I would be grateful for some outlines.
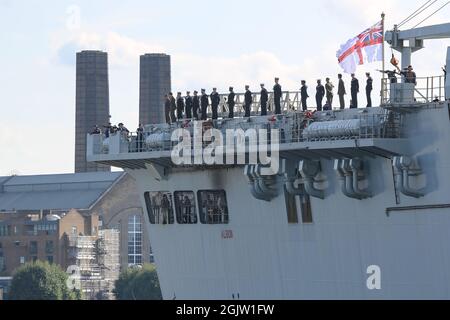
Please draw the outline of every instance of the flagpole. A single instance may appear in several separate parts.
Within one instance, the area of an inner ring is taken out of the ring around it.
[[[382,21],[382,34],[383,38],[382,47],[382,62],[383,78],[385,78],[385,72],[384,74],[385,68],[385,14],[384,11],[381,15]]]
[[[386,91],[387,89],[387,85],[385,75],[385,27],[385,14],[383,11],[381,15],[382,21],[382,69],[383,72],[382,75],[381,98],[383,102],[384,101],[386,97],[387,93]]]

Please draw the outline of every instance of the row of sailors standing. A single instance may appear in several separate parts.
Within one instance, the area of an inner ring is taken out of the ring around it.
[[[316,94],[317,111],[327,110],[331,110],[332,108],[334,93],[333,95],[334,86],[327,77],[325,87],[323,87],[320,80],[317,81]],[[378,70],[379,72],[387,74],[388,78],[391,83],[397,83],[397,75],[403,76],[405,83],[409,83],[417,85],[417,77],[412,66],[411,65],[402,70],[384,71]],[[359,81],[354,74],[351,74],[351,82],[350,89],[351,93],[350,108],[359,108],[358,95],[360,91],[360,86]],[[342,74],[338,74],[338,88],[337,93],[339,97],[339,101],[340,109],[345,109],[345,95],[347,94],[345,85]],[[372,100],[371,96],[373,89],[373,79],[370,73],[366,72],[366,84],[365,89],[367,105],[365,106],[368,108],[372,107]],[[307,107],[305,97],[308,97],[306,91],[306,83],[302,80],[302,94],[301,92],[303,110],[306,111]],[[326,105],[322,108],[323,96],[326,96]],[[442,69],[446,75],[446,66]]]
[[[104,130],[100,129],[99,125],[95,125],[93,129],[90,133],[92,135],[103,135],[104,139],[108,139],[111,135],[120,134],[124,139],[129,140],[130,136],[130,132],[123,123],[119,123],[117,126],[110,123],[106,126],[103,126]],[[136,140],[136,148],[138,152],[142,152],[144,149],[145,133],[145,129],[143,124],[139,124],[139,126],[136,131],[137,135]]]
[[[212,119],[215,120],[219,117],[218,110],[221,100],[220,96],[216,88],[213,88],[213,92],[208,96],[205,89],[201,89],[201,97],[196,90],[192,96],[188,90],[186,98],[179,91],[176,99],[172,93],[165,96],[165,119],[168,124],[184,119],[207,120],[208,109],[211,100]],[[332,110],[335,87],[330,78],[326,78],[326,82],[323,86],[321,79],[317,80],[316,93],[315,98],[317,111],[323,111]],[[405,79],[405,83],[412,83],[416,84],[416,75],[411,65],[402,71],[379,71],[387,74],[391,83],[396,83],[397,79],[396,75],[402,75]],[[351,95],[350,108],[359,108],[358,97],[360,91],[360,86],[359,81],[354,74],[351,74],[351,80],[350,91]],[[276,116],[282,114],[281,102],[283,93],[281,85],[279,83],[280,78],[275,78],[275,84],[273,88],[274,98],[274,112]],[[337,94],[339,98],[339,105],[340,109],[346,109],[345,96],[347,93],[342,74],[338,74],[338,83]],[[261,116],[267,115],[268,110],[269,94],[264,84],[261,84],[260,101]],[[253,95],[248,84],[245,88],[245,99],[244,103],[245,117],[251,117],[251,107],[253,104]],[[373,79],[370,73],[366,73],[366,82],[365,91],[367,104],[367,108],[372,107],[372,100],[371,96],[373,89]],[[305,80],[302,80],[300,92],[301,100],[301,106],[303,111],[308,111],[308,87]],[[234,88],[230,86],[227,102],[229,109],[229,118],[234,118],[235,98]],[[323,104],[324,97],[326,100],[325,104]]]
[[[201,89],[201,96],[198,95],[198,91],[194,91],[193,97],[190,91],[186,92],[187,96],[183,97],[180,91],[175,98],[171,92],[165,96],[165,115],[166,123],[170,124],[183,119],[207,120],[208,108],[211,102],[212,119],[215,120],[219,118],[219,107],[221,100],[219,93],[217,92],[217,88],[213,88],[213,92],[208,96],[205,89]],[[281,114],[282,87],[279,83],[279,78],[275,78],[275,84],[273,89],[274,95],[275,114]],[[244,101],[245,117],[251,117],[251,107],[253,103],[253,94],[250,90],[250,85],[245,86],[245,97]],[[233,87],[230,87],[227,102],[229,112],[228,116],[231,120],[235,117],[234,113],[236,104],[236,95]],[[261,116],[267,115],[268,110],[269,94],[264,84],[261,84]]]
[[[119,123],[117,126],[110,123],[106,126],[103,126],[104,130],[102,131],[98,125],[95,125],[91,133],[92,134],[104,134],[105,138],[109,138],[111,134],[112,135],[117,134],[115,133],[120,133],[125,136],[128,137],[130,133],[130,131],[125,127],[123,123]]]
[[[317,80],[316,93],[315,97],[316,101],[317,111],[332,110],[334,95],[334,91],[335,87],[330,78],[326,78],[325,86],[323,86],[321,80]],[[350,108],[358,108],[358,95],[360,91],[360,86],[359,81],[354,74],[351,74],[351,84],[350,91],[351,93]],[[347,93],[345,84],[342,74],[338,74],[338,87],[337,94],[339,98],[339,103],[340,109],[346,109],[345,96]],[[367,77],[365,90],[366,94],[367,103],[366,107],[368,108],[372,107],[372,101],[371,96],[373,89],[373,80],[370,73],[366,73],[366,77]],[[307,103],[306,99],[308,98],[307,91],[306,82],[302,81],[301,95],[302,99],[302,107],[303,111],[307,111]],[[326,98],[325,106],[323,104],[323,99]]]
[[[212,119],[215,120],[219,118],[218,111],[220,103],[220,96],[215,87],[209,97],[206,93],[206,90],[201,89],[201,96],[198,96],[198,92],[194,90],[194,96],[191,96],[189,90],[184,98],[180,91],[175,99],[172,93],[165,96],[165,117],[168,124],[184,119],[207,120],[207,116],[209,104],[211,98]],[[321,80],[317,80],[316,95],[316,105],[318,111],[327,110],[332,110],[334,86],[330,80],[330,78],[326,78],[325,86],[323,86]],[[279,78],[275,78],[275,84],[273,89],[274,95],[274,113],[279,116],[282,112],[281,104],[282,96],[282,88],[279,82]],[[352,98],[350,108],[358,108],[359,81],[352,73],[351,88],[351,94]],[[263,84],[261,84],[260,100],[261,112],[261,116],[266,116],[268,111],[269,93]],[[245,117],[251,117],[251,107],[253,103],[253,94],[250,90],[250,86],[245,86],[245,97],[244,101]],[[300,90],[302,111],[308,111],[308,89],[305,79],[301,81],[302,86]],[[341,73],[338,76],[339,81],[338,92],[341,110],[345,108],[345,100],[346,90]],[[229,109],[229,118],[234,118],[235,97],[234,88],[230,86],[227,102]],[[368,72],[367,75],[367,83],[366,87],[367,107],[372,107],[371,94],[373,87],[373,80]],[[323,100],[326,96],[326,102],[323,106]]]

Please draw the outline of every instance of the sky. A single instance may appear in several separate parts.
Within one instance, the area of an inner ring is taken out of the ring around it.
[[[72,173],[74,168],[75,114],[75,54],[82,50],[104,50],[109,56],[110,107],[113,123],[124,122],[130,130],[137,127],[139,105],[139,56],[146,53],[166,53],[172,55],[172,88],[174,92],[216,87],[222,92],[231,85],[238,89],[248,84],[256,91],[262,81],[270,86],[275,76],[280,77],[283,90],[297,91],[303,78],[310,84],[310,96],[313,96],[315,79],[329,77],[337,83],[336,75],[342,71],[337,63],[336,52],[342,44],[380,20],[381,11],[386,13],[386,28],[390,29],[422,5],[424,0],[326,0],[304,1],[293,0],[223,1],[190,0],[145,1],[131,0],[127,1],[105,0],[88,1],[40,0],[0,0],[0,175]],[[450,40],[426,41],[426,48],[413,55],[413,64],[419,76],[440,75]],[[374,103],[379,104],[375,93],[379,91],[381,62],[359,67],[356,76],[364,82],[364,72],[371,72],[374,77]],[[423,25],[449,22],[450,5]],[[441,0],[415,21],[419,22],[447,1]],[[411,28],[415,25],[412,21],[403,28]],[[343,79],[349,84],[350,77],[346,74]],[[386,52],[389,57],[392,51],[387,46]],[[362,104],[366,100],[361,93]]]

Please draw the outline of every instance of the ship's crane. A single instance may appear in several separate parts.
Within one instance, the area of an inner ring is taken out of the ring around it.
[[[443,39],[450,38],[450,23],[441,24],[399,31],[396,25],[392,31],[387,31],[385,35],[385,40],[390,44],[392,49],[401,52],[401,65],[403,69],[411,65],[411,59],[412,53],[424,48],[424,41],[426,40]],[[450,99],[450,78],[447,77],[445,85],[445,95],[446,99]],[[446,65],[450,67],[450,46],[447,51]]]
[[[402,57],[401,66],[402,64],[402,69],[408,67],[411,63],[411,59],[412,53],[424,48],[424,40],[443,39],[450,38],[450,23],[430,26],[406,30],[401,31],[394,25],[394,30],[386,32],[385,38],[394,50],[401,52]]]

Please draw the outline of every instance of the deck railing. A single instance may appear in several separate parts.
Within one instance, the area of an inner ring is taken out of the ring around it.
[[[302,108],[301,101],[301,96],[299,91],[292,92],[283,92],[281,100],[281,109],[282,113],[286,113],[303,109]],[[237,117],[243,117],[245,114],[245,93],[236,93],[235,100],[234,115]],[[222,94],[220,97],[220,102],[218,110],[219,117],[224,118],[228,117],[230,109],[228,103],[228,94]],[[252,93],[253,102],[251,105],[251,115],[259,115],[261,112],[261,93]],[[275,100],[274,93],[270,91],[268,103],[267,102],[268,113],[273,113],[275,110]],[[208,108],[209,119],[211,116],[211,105]],[[315,102],[314,103],[314,108],[311,101],[311,109],[316,109]]]
[[[391,79],[386,78],[382,80],[381,101],[381,105],[408,104],[419,104],[430,103],[434,101],[445,101],[445,80],[444,76],[432,76],[430,77],[420,77],[416,79],[417,83],[416,84],[404,83],[392,83]]]
[[[272,117],[257,117],[250,119],[229,119],[214,121],[199,122],[187,121],[180,122],[170,125],[157,125],[147,126],[143,133],[134,133],[126,134],[118,133],[107,138],[103,135],[90,135],[93,154],[111,154],[133,153],[171,151],[178,142],[172,142],[172,133],[178,129],[183,129],[189,132],[191,141],[194,141],[195,124],[200,127],[202,135],[210,129],[218,129],[226,138],[226,130],[231,129],[242,129],[245,133],[247,129],[267,130],[269,143],[271,130],[277,130],[279,134],[279,140],[281,144],[325,141],[399,138],[401,137],[402,115],[396,112],[384,110],[378,113],[362,112],[356,110],[344,118],[341,111],[327,111],[314,116],[310,113],[293,113],[286,116]]]

